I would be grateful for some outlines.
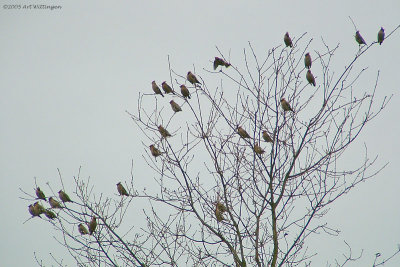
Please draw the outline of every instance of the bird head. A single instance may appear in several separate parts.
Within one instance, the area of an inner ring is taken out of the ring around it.
[[[289,33],[287,31],[285,35],[285,36],[289,37]]]
[[[381,28],[381,29],[384,33],[384,28],[382,27]]]
[[[309,53],[306,53],[305,56],[309,56]]]
[[[280,100],[280,102],[282,102],[286,101],[285,98],[282,97]]]
[[[164,81],[163,80],[162,85],[166,83],[166,81]]]
[[[169,102],[170,104],[174,103],[174,100],[172,100]]]
[[[154,145],[151,145],[148,147],[153,148],[154,148]]]
[[[115,185],[120,185],[122,183],[120,182],[119,182]]]
[[[310,68],[307,72],[307,73],[311,73],[311,72]]]

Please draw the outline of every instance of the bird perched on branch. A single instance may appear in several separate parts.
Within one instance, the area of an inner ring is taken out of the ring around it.
[[[85,226],[86,225],[83,225],[82,223],[78,225],[78,230],[81,235],[85,235],[90,233],[89,232]]]
[[[311,70],[309,69],[306,74],[306,78],[308,82],[314,86],[316,86],[315,79],[312,73],[311,74]]]
[[[184,98],[189,98],[189,99],[191,98],[190,95],[188,88],[184,85],[181,85],[180,88],[181,88],[181,92]]]
[[[254,150],[256,154],[260,154],[260,155],[264,153],[265,151],[257,144],[254,145]]]
[[[172,100],[169,102],[173,111],[176,112],[182,111],[181,107],[173,100]]]
[[[157,157],[161,155],[162,153],[161,151],[157,149],[154,145],[150,145],[150,149],[151,153],[154,157]]]
[[[155,81],[152,81],[152,88],[155,94],[159,94],[163,96],[164,98],[164,96],[161,91],[159,87],[158,86]]]
[[[312,60],[311,57],[309,53],[306,53],[305,56],[304,60],[305,66],[307,69],[310,69],[312,64]]]
[[[34,214],[38,214],[35,216],[37,216],[45,212],[45,208],[40,204],[38,203],[40,202],[35,202],[33,206]]]
[[[121,183],[120,181],[119,183],[115,184],[117,185],[117,189],[120,196],[129,196],[128,192],[126,190]]]
[[[40,213],[38,213],[37,209],[36,211],[34,205],[30,204],[28,207],[29,212],[33,217],[37,216],[40,217]]]
[[[52,209],[53,208],[57,208],[61,209],[62,207],[60,203],[52,197],[49,198],[49,203]]]
[[[356,31],[355,38],[355,39],[359,45],[363,45],[362,44],[366,45],[366,42],[365,41],[359,32],[360,31]]]
[[[250,138],[249,134],[240,126],[238,126],[237,131],[239,135],[243,138]]]
[[[59,197],[62,201],[62,202],[66,203],[64,202],[72,202],[72,201],[68,195],[64,192],[61,190],[57,193],[59,193]]]
[[[191,84],[196,85],[196,83],[197,83],[201,84],[200,83],[194,74],[189,71],[187,74],[187,79]]]
[[[93,215],[91,222],[89,224],[89,231],[90,235],[92,235],[96,229],[97,225],[96,217],[94,216]]]
[[[171,136],[171,135],[165,128],[160,125],[158,126],[158,130],[162,137],[166,138]]]
[[[284,42],[287,48],[289,45],[289,47],[293,47],[292,41],[290,37],[289,38],[289,34],[287,31],[286,34],[284,36]]]
[[[380,45],[381,45],[384,40],[385,36],[384,28],[382,26],[378,33],[377,38]]]
[[[165,81],[163,82],[162,83],[162,89],[164,90],[165,94],[172,93],[173,93],[173,91],[171,87],[166,83],[166,81]]]
[[[263,136],[264,141],[273,143],[273,141],[271,137],[269,136],[268,132],[264,130],[262,133],[262,138]]]
[[[286,112],[286,111],[290,111],[294,112],[290,105],[285,99],[286,98],[281,98],[281,101],[280,99],[282,109]]]
[[[45,200],[46,202],[46,198],[44,192],[42,191],[41,190],[38,186],[35,191],[36,195],[38,198],[39,199]]]
[[[44,213],[46,217],[52,220],[56,218],[57,217],[55,213],[47,209],[45,209]]]
[[[231,64],[226,62],[224,59],[217,57],[216,56],[213,64],[214,68],[215,71],[218,67],[219,66],[225,66],[226,68],[230,66]]]
[[[218,201],[215,206],[215,215],[218,223],[219,222],[220,222],[224,220],[225,219],[223,215],[223,214],[226,210],[226,208],[223,204]]]

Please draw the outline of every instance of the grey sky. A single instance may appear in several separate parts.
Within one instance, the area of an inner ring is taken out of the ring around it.
[[[251,42],[260,56],[268,49],[283,42],[283,35],[288,30],[293,38],[307,32],[307,38],[314,37],[314,49],[321,49],[321,35],[330,46],[340,45],[334,64],[340,72],[359,48],[354,40],[354,29],[348,17],[352,17],[367,43],[374,41],[381,25],[389,32],[400,23],[400,1],[260,1],[136,1],[47,1],[48,4],[60,4],[62,10],[5,10],[2,5],[12,3],[21,4],[25,1],[2,1],[0,13],[0,91],[0,175],[1,201],[0,254],[2,266],[32,266],[34,251],[50,265],[48,252],[64,258],[70,266],[74,266],[70,258],[55,242],[53,228],[42,220],[33,220],[22,224],[28,217],[27,202],[20,200],[19,186],[33,192],[34,176],[42,188],[46,189],[46,181],[59,188],[57,168],[61,170],[67,190],[72,191],[72,178],[82,165],[82,177],[91,176],[97,190],[109,191],[109,187],[129,176],[133,158],[138,185],[145,187],[148,170],[142,160],[143,146],[136,136],[136,128],[124,110],[136,111],[138,91],[151,92],[151,80],[160,82],[168,77],[168,54],[175,70],[184,74],[195,66],[199,72],[204,67],[208,67],[216,53],[215,44],[234,61],[242,62],[243,49]],[[335,238],[314,237],[309,249],[319,248],[321,254],[314,259],[316,267],[345,253],[344,239],[352,246],[354,253],[364,249],[364,258],[354,266],[365,266],[373,262],[373,255],[378,251],[387,256],[395,250],[400,242],[400,219],[399,198],[400,179],[398,173],[400,144],[399,99],[400,79],[398,67],[400,60],[400,30],[380,47],[373,48],[359,61],[358,68],[369,67],[356,87],[373,87],[377,71],[381,69],[378,98],[393,94],[393,99],[381,116],[369,124],[360,138],[345,156],[350,160],[356,159],[363,151],[363,143],[367,142],[370,158],[379,153],[378,164],[391,163],[376,178],[361,185],[336,203],[324,219],[343,231]],[[386,266],[400,266],[400,257],[398,257]]]

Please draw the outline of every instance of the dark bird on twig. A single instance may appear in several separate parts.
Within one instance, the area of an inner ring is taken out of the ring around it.
[[[35,202],[33,206],[34,214],[38,214],[35,216],[37,216],[45,212],[45,208],[40,204],[38,203],[40,202]]]
[[[89,224],[89,231],[90,235],[92,235],[96,229],[97,225],[96,217],[94,216],[93,215],[91,222]]]
[[[85,235],[90,233],[89,232],[85,226],[86,225],[83,225],[82,223],[78,225],[78,230],[81,235]]]
[[[262,138],[263,136],[264,141],[269,142],[271,142],[272,144],[273,141],[271,137],[269,136],[268,132],[264,130],[262,133]]]
[[[163,96],[164,98],[164,96],[161,91],[159,87],[158,86],[155,81],[152,81],[152,88],[155,94],[159,94]]]
[[[311,74],[311,70],[309,69],[306,74],[306,78],[308,82],[314,86],[316,86],[315,79],[312,73]]]
[[[158,130],[162,137],[166,138],[171,136],[171,135],[165,128],[160,125],[158,126]]]
[[[182,111],[181,107],[173,100],[171,100],[170,103],[171,107],[174,112],[177,112]]]
[[[44,212],[45,216],[50,219],[52,220],[56,218],[57,217],[55,213],[50,210],[46,209]]]
[[[286,111],[290,111],[294,112],[290,105],[285,99],[286,98],[281,98],[281,101],[280,99],[282,109],[286,112]]]
[[[287,31],[286,34],[284,36],[284,42],[287,48],[289,45],[289,47],[293,47],[292,41],[290,37],[289,38],[289,34]]]
[[[165,80],[162,84],[162,89],[164,90],[165,94],[172,93],[173,93],[173,91],[171,87],[166,83],[166,82]]]
[[[36,211],[34,205],[30,204],[28,207],[29,212],[33,217],[37,216],[40,217],[40,213],[38,213],[37,209]]]
[[[194,74],[189,71],[187,74],[187,79],[191,84],[195,85],[197,83],[201,84],[198,80]]]
[[[120,181],[118,184],[117,182],[117,189],[120,196],[129,196],[128,192],[126,190],[121,183]]]
[[[62,207],[60,203],[61,202],[59,202],[55,199],[52,197],[49,198],[49,203],[52,209],[53,208],[57,208],[61,209]]]
[[[250,138],[249,134],[240,126],[238,126],[237,131],[239,135],[243,138]]]
[[[66,203],[64,202],[72,202],[72,201],[68,195],[64,192],[61,190],[57,193],[59,193],[59,197],[62,201],[62,202]]]
[[[265,151],[257,144],[254,145],[254,150],[256,154],[260,154],[260,155],[264,153]]]
[[[191,98],[190,95],[188,88],[184,85],[181,85],[180,88],[181,88],[181,92],[184,97],[185,98],[189,98],[189,99]]]
[[[385,36],[384,28],[382,26],[378,33],[377,38],[380,45],[381,45],[384,40]]]
[[[226,68],[230,66],[231,64],[226,62],[224,59],[217,57],[216,56],[213,64],[214,68],[215,71],[218,67],[219,66],[225,66]]]
[[[37,187],[35,192],[37,197],[39,198],[37,199],[41,199],[46,201],[46,198],[44,192],[42,191],[41,190],[39,187]]]
[[[355,38],[355,39],[359,45],[363,45],[362,44],[366,45],[366,42],[365,41],[359,32],[360,31],[356,31]]]
[[[162,153],[161,151],[157,149],[154,145],[150,145],[150,149],[151,153],[154,157],[157,157],[161,155]]]
[[[305,56],[304,60],[305,66],[307,69],[310,69],[312,64],[312,60],[311,57],[309,53],[306,53]]]

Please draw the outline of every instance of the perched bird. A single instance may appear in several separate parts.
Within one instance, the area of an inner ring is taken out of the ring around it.
[[[121,183],[120,181],[118,184],[117,182],[117,188],[118,192],[120,195],[121,196],[126,195],[124,196],[129,196],[129,195],[126,190]]]
[[[237,131],[239,135],[243,138],[250,138],[249,134],[245,131],[242,127],[238,126]]]
[[[384,40],[385,36],[384,28],[382,26],[380,30],[378,33],[377,38],[380,45],[381,45]]]
[[[225,66],[226,68],[230,66],[231,64],[226,62],[224,59],[217,57],[216,56],[213,64],[214,68],[215,71],[218,67],[219,66]]]
[[[165,80],[162,84],[162,89],[164,90],[165,94],[172,93],[173,93],[173,91],[171,87],[166,83],[166,82]]]
[[[188,88],[184,85],[182,85],[180,86],[182,95],[186,98],[190,98],[189,99],[191,98],[190,95]]]
[[[89,234],[89,233],[86,227],[82,223],[78,225],[78,230],[81,235],[84,235]]]
[[[37,216],[40,217],[40,213],[39,213],[35,210],[34,205],[30,204],[28,207],[29,212],[33,217]]]
[[[256,145],[255,143],[254,148],[255,153],[260,154],[260,155],[264,153],[265,152],[257,143]]]
[[[89,232],[91,236],[95,230],[97,226],[97,223],[96,218],[97,217],[93,216],[91,222],[89,224]]]
[[[292,41],[290,37],[289,38],[289,34],[287,31],[286,34],[284,36],[284,42],[287,48],[288,46],[293,47]]]
[[[158,126],[158,130],[162,137],[166,138],[171,136],[171,135],[165,128],[160,125]]]
[[[355,38],[355,39],[359,45],[365,44],[366,46],[366,42],[365,41],[359,32],[360,31],[356,31]]]
[[[309,53],[306,53],[305,56],[304,60],[305,66],[307,69],[310,69],[312,64],[312,60],[311,57]]]
[[[57,217],[55,213],[50,210],[46,209],[44,212],[45,216],[50,219],[52,220]]]
[[[176,112],[182,111],[181,107],[173,100],[172,100],[169,102],[173,111]]]
[[[151,153],[154,157],[157,157],[161,155],[162,153],[161,151],[157,149],[154,145],[150,145],[150,149]]]
[[[37,187],[35,192],[37,197],[39,198],[37,199],[41,199],[46,201],[46,198],[43,192],[39,187]]]
[[[164,98],[164,96],[161,91],[159,87],[158,86],[155,81],[152,81],[152,88],[155,93],[155,94],[159,94],[163,96]]]
[[[189,71],[187,74],[187,79],[190,83],[195,85],[196,83],[200,83],[194,74]]]
[[[217,201],[216,206],[222,213],[226,211],[227,211],[227,209],[224,204],[219,201]]]
[[[218,204],[217,203],[215,210],[215,215],[218,223],[219,222],[220,222],[224,220],[225,219],[223,215],[223,211],[220,208]]]
[[[311,70],[309,69],[306,74],[306,78],[308,82],[314,86],[316,86],[315,79],[312,73],[311,74]]]
[[[262,133],[262,138],[263,136],[264,141],[273,143],[273,141],[271,137],[269,136],[268,132],[264,130]]]
[[[61,202],[59,202],[55,199],[52,197],[49,198],[49,203],[52,209],[53,208],[59,208],[61,209],[62,207],[60,203]]]
[[[64,192],[61,190],[57,193],[59,193],[59,197],[62,201],[62,202],[66,203],[64,202],[72,202],[72,201],[68,195]]]
[[[45,212],[45,208],[40,204],[38,203],[40,202],[35,202],[33,206],[33,208],[34,214],[38,214],[35,216],[37,216]]]
[[[294,112],[290,105],[285,99],[286,98],[281,98],[280,102],[281,102],[282,109],[286,112],[286,111],[290,111]]]

